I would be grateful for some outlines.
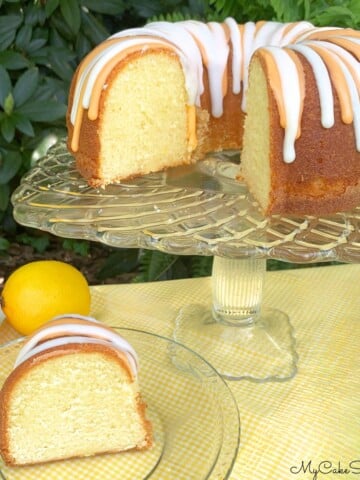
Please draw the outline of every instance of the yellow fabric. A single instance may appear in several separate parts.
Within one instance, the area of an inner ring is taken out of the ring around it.
[[[299,371],[293,379],[283,382],[254,383],[250,381],[228,382],[238,404],[241,417],[241,445],[231,476],[231,480],[306,480],[315,478],[326,480],[350,480],[359,478],[360,469],[360,308],[360,265],[340,266],[292,270],[266,273],[264,304],[287,312],[295,329],[299,359]],[[178,309],[185,304],[207,302],[210,297],[210,278],[145,284],[100,286],[92,287],[92,314],[102,321],[114,326],[132,327],[171,337],[173,329],[173,322]],[[5,322],[0,328],[0,345],[17,335]],[[58,471],[51,477],[48,470],[46,480],[60,479]],[[105,472],[108,468],[109,456],[100,463]],[[322,465],[323,472],[315,473],[321,462],[332,462]],[[97,478],[107,478],[105,474],[97,470]],[[24,474],[20,477],[8,477],[24,480],[30,479]]]

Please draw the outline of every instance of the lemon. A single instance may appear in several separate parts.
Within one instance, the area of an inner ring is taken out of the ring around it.
[[[64,262],[52,260],[41,260],[28,263],[15,270],[8,278],[3,289],[1,301],[2,309],[9,323],[20,333],[26,335],[31,333],[53,317],[57,315],[73,313],[85,315],[89,314],[91,301],[90,290],[86,279],[81,272],[74,267]]]

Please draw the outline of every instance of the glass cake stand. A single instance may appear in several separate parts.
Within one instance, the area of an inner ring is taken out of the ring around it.
[[[90,188],[76,171],[73,157],[67,153],[65,142],[59,142],[24,178],[12,197],[15,218],[20,224],[40,229],[62,237],[93,240],[115,247],[154,249],[173,254],[214,256],[212,286],[207,303],[184,305],[175,321],[174,336],[177,341],[189,347],[206,358],[223,377],[230,380],[249,379],[256,381],[285,380],[294,376],[297,369],[297,359],[295,336],[288,316],[279,310],[262,307],[262,290],[267,259],[271,258],[300,263],[334,261],[355,262],[360,260],[360,207],[351,212],[322,217],[310,216],[263,216],[244,185],[234,179],[238,169],[238,155],[234,152],[212,155],[194,166],[172,169],[165,173],[152,174],[135,180],[98,189]]]

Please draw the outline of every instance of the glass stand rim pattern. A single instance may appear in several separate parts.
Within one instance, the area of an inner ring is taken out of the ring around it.
[[[238,155],[234,152],[209,155],[205,160],[188,167],[181,167],[101,188],[91,188],[76,170],[74,158],[67,152],[66,143],[62,139],[23,177],[21,184],[12,195],[15,219],[23,225],[41,229],[63,237],[84,238],[117,247],[156,249],[171,254],[221,256],[236,258],[255,256],[261,258],[272,258],[297,263],[304,263],[332,261],[355,262],[360,261],[360,206],[349,212],[342,212],[329,216],[263,216],[245,186],[234,178],[238,170]]]

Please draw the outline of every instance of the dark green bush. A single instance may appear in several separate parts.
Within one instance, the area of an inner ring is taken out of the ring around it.
[[[10,194],[17,185],[22,174],[31,166],[33,153],[50,133],[65,133],[64,121],[69,83],[76,63],[94,44],[106,37],[107,32],[102,23],[91,11],[80,7],[80,3],[69,0],[52,0],[45,2],[1,1],[0,32],[0,217],[4,229],[9,228],[6,216],[11,215]]]
[[[0,253],[7,248],[8,238],[22,229],[13,222],[10,198],[22,175],[30,168],[42,149],[46,148],[49,135],[64,135],[66,105],[69,86],[74,70],[82,57],[91,49],[110,34],[121,29],[141,25],[151,18],[174,20],[193,17],[201,19],[222,19],[230,14],[240,21],[266,19],[277,19],[284,21],[307,19],[321,25],[328,24],[355,27],[360,25],[360,2],[356,0],[314,0],[269,0],[211,0],[207,1],[195,0],[136,0],[129,2],[122,0],[0,0]],[[176,262],[167,259],[168,267],[174,269]],[[156,258],[160,258],[162,254],[156,254]]]
[[[65,115],[69,87],[75,68],[88,51],[111,34],[121,29],[142,25],[149,19],[162,16],[172,19],[189,17],[206,18],[207,2],[174,0],[137,0],[130,2],[119,0],[44,0],[21,1],[17,0],[0,0],[0,254],[7,251],[9,240],[14,239],[19,243],[33,247],[35,251],[46,250],[50,242],[47,234],[35,235],[15,223],[12,216],[11,194],[18,185],[22,176],[45,150],[54,137],[65,135]],[[143,267],[138,278],[148,280],[164,278],[163,265],[168,264],[167,272],[173,276],[188,275],[182,260],[174,259],[170,262],[157,253],[152,260],[147,259],[148,255],[137,255],[130,251],[112,254],[108,265],[104,265],[99,274],[100,279],[138,266],[138,259],[150,268],[147,273]],[[85,242],[66,241],[62,243],[64,249],[70,248],[81,255],[87,250]]]

